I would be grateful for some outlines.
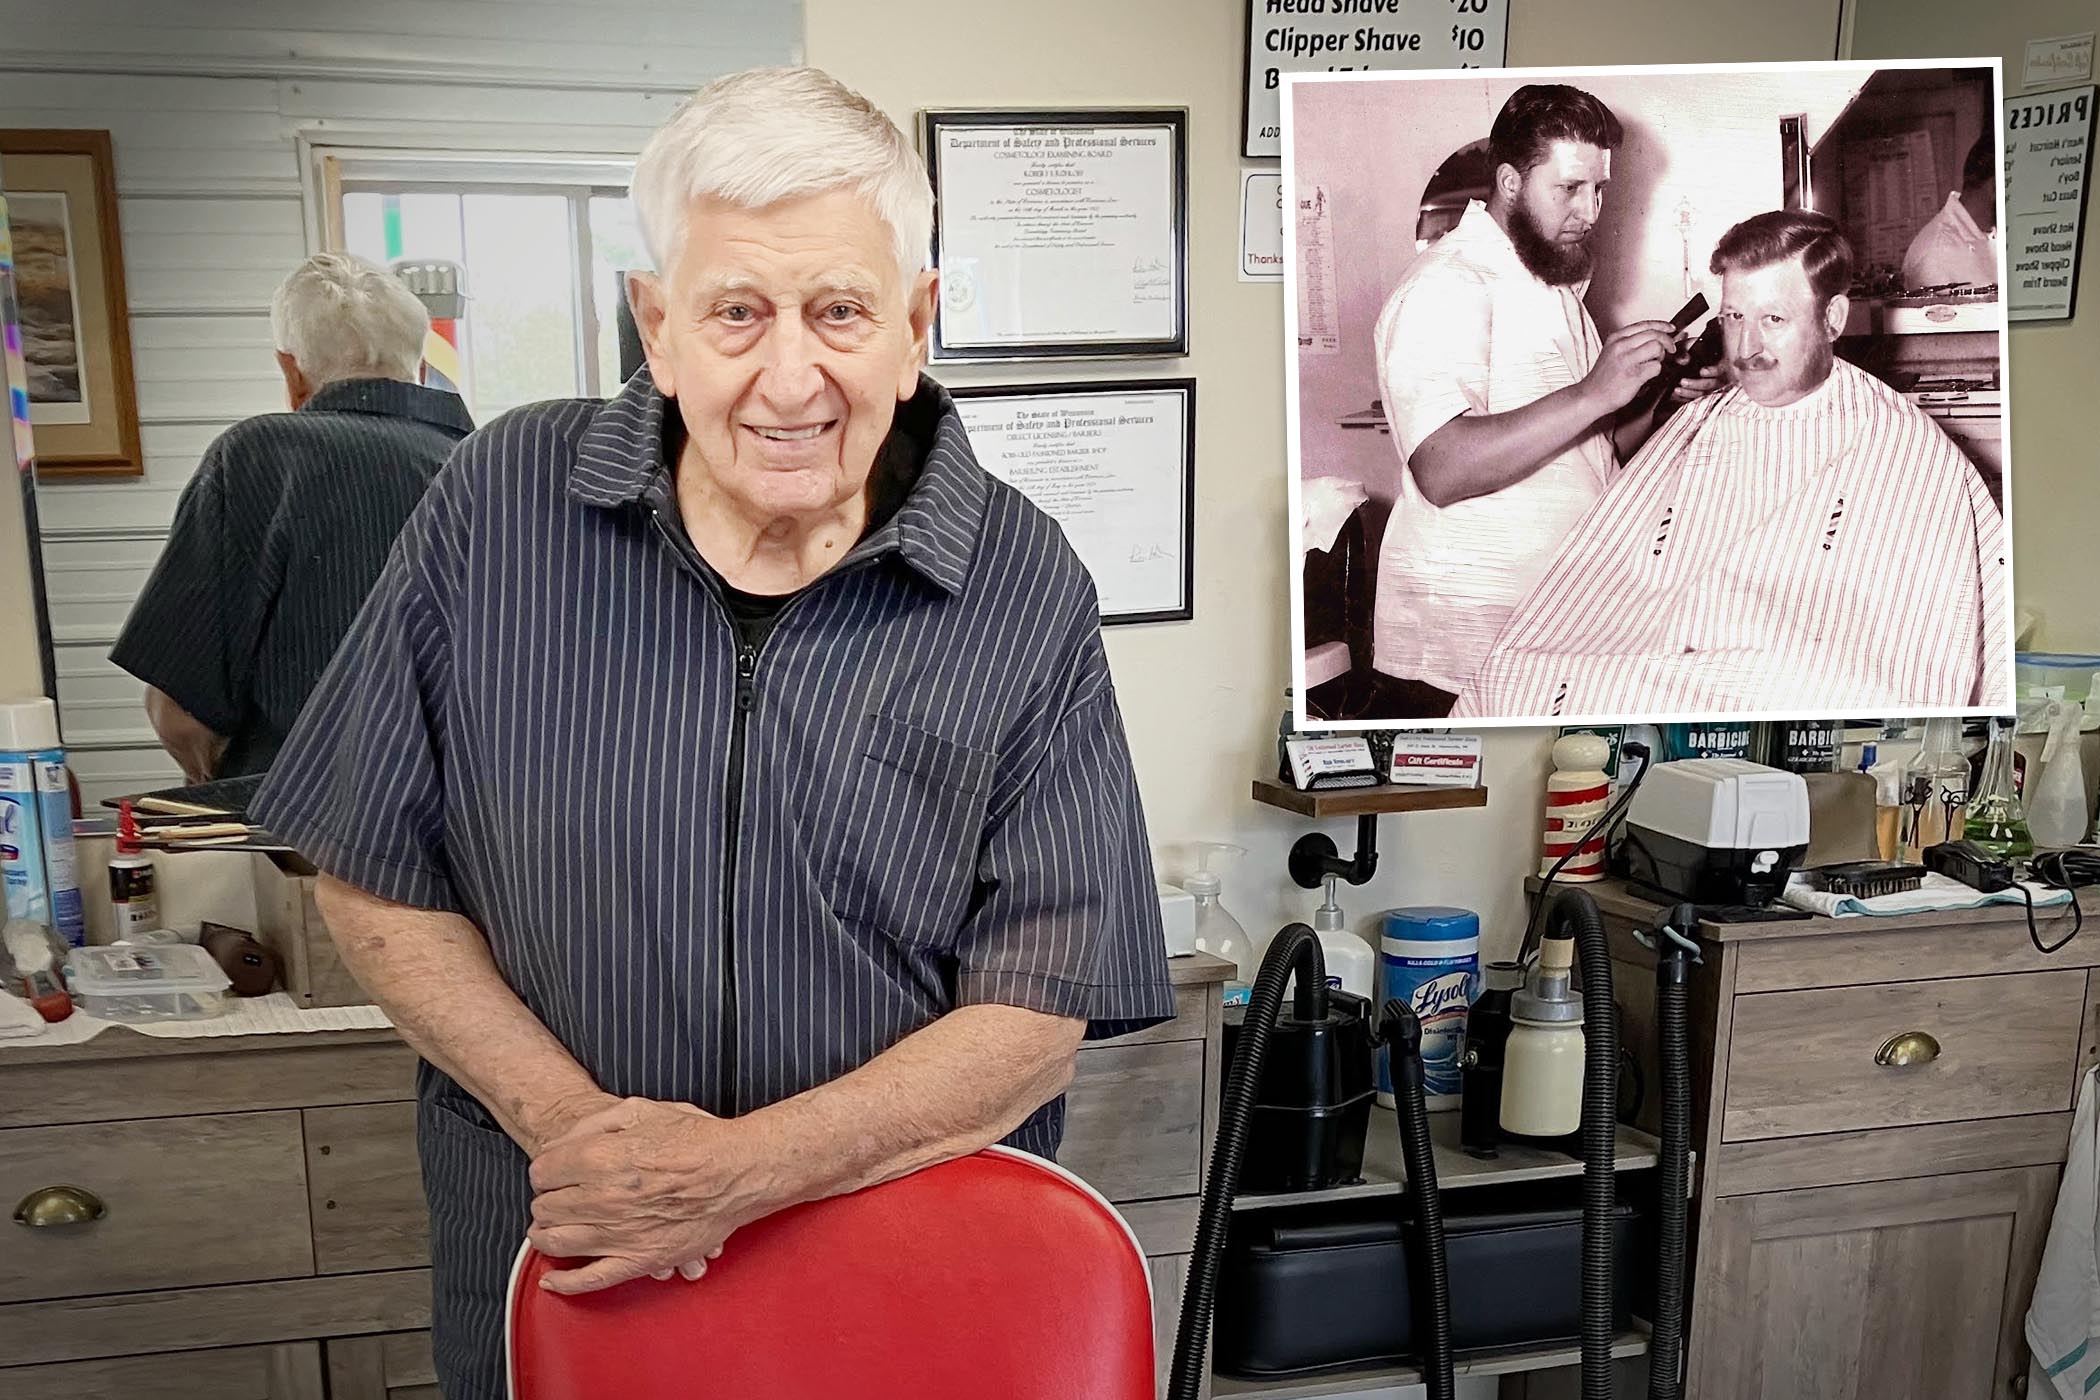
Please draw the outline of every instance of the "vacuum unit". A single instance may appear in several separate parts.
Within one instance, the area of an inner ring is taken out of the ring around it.
[[[1204,1189],[1170,1373],[1168,1400],[1196,1400],[1204,1384],[1213,1318],[1222,1315],[1233,1368],[1266,1373],[1418,1357],[1430,1400],[1453,1400],[1455,1350],[1527,1342],[1559,1329],[1580,1337],[1583,1400],[1612,1400],[1612,1343],[1632,1312],[1642,1230],[1617,1197],[1616,1152],[1620,1058],[1610,956],[1601,914],[1587,892],[1561,893],[1548,911],[1546,945],[1572,946],[1581,981],[1580,1197],[1540,1210],[1537,1184],[1524,1188],[1522,1207],[1492,1186],[1468,1188],[1465,1209],[1447,1217],[1438,1185],[1423,1085],[1420,1021],[1403,1001],[1387,1000],[1372,1027],[1365,1002],[1329,990],[1319,940],[1305,924],[1279,931],[1260,966],[1228,1062],[1221,1121]],[[1690,1097],[1686,1004],[1689,938],[1696,911],[1679,904],[1664,921],[1655,985],[1663,1118],[1649,1386],[1650,1400],[1676,1400],[1680,1393]],[[1355,1076],[1342,1062],[1380,1044],[1389,1050],[1405,1176],[1399,1197],[1312,1205],[1269,1204],[1232,1234],[1232,1205],[1242,1188],[1267,1192],[1342,1184],[1360,1173],[1364,1129],[1355,1117]],[[1565,993],[1565,970],[1551,968],[1546,999],[1516,1000],[1512,1035],[1536,1017],[1546,1037],[1569,1019],[1551,992]],[[1566,1260],[1571,1239],[1579,1243],[1579,1294],[1557,1296],[1546,1260]],[[1528,1051],[1518,1037],[1510,1070],[1521,1078]],[[1234,1268],[1223,1298],[1219,1282],[1230,1244]],[[1540,1046],[1557,1057],[1571,1041],[1549,1040]],[[1257,1131],[1281,1141],[1260,1145]]]

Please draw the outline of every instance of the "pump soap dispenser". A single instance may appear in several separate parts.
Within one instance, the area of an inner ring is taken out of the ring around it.
[[[1325,876],[1325,900],[1314,913],[1313,927],[1321,946],[1329,983],[1368,1001],[1372,998],[1377,958],[1367,940],[1346,929],[1344,913],[1337,901],[1338,874],[1330,872]]]
[[[1196,919],[1195,948],[1234,963],[1237,970],[1224,986],[1223,1003],[1228,1006],[1247,1003],[1258,962],[1250,939],[1239,921],[1220,904],[1221,876],[1210,868],[1211,857],[1244,855],[1244,848],[1230,843],[1206,842],[1197,844],[1199,868],[1184,879],[1183,888],[1194,898]]]

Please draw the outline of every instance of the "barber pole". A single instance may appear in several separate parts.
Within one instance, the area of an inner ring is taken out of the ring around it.
[[[1601,736],[1577,732],[1564,736],[1555,742],[1551,755],[1556,770],[1548,779],[1539,875],[1546,876],[1565,856],[1567,860],[1558,877],[1563,882],[1593,882],[1606,877],[1605,833],[1594,832],[1609,806],[1611,781],[1604,769],[1610,754],[1610,744]]]
[[[431,319],[425,342],[422,380],[426,386],[464,395],[465,375],[461,356],[459,319],[465,311],[464,270],[459,264],[441,260],[413,261],[394,261],[390,268],[423,303]]]

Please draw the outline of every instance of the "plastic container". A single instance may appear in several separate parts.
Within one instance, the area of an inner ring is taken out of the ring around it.
[[[191,944],[168,946],[108,946],[73,949],[67,960],[67,979],[79,1010],[95,1016],[130,1023],[214,1018],[227,1010],[230,979],[206,950]]]
[[[55,929],[70,947],[85,943],[85,923],[72,828],[71,796],[54,703],[46,697],[0,703],[0,882],[5,882],[5,917],[39,922]]]
[[[1395,1360],[1418,1352],[1409,1250],[1418,1234],[1390,1197],[1233,1213],[1217,1291],[1216,1366],[1238,1376],[1277,1376]],[[1456,1349],[1537,1345],[1580,1335],[1582,1219],[1579,1203],[1558,1183],[1527,1183],[1522,1202],[1491,1187],[1444,1195],[1452,1342]],[[1645,1230],[1637,1206],[1623,1198],[1615,1208],[1612,1231],[1614,1330],[1625,1328],[1638,1302],[1649,1260],[1642,1253]]]
[[[2081,704],[2088,699],[2095,671],[2100,669],[2100,655],[2021,652],[2016,654],[2016,696],[2037,698],[2060,698]]]
[[[1251,983],[1258,968],[1253,947],[1244,927],[1220,902],[1222,883],[1220,875],[1208,867],[1213,855],[1243,854],[1244,848],[1226,843],[1199,843],[1199,869],[1185,878],[1182,886],[1195,900],[1195,945],[1198,950],[1233,962],[1238,971],[1223,987],[1223,1003],[1228,1006],[1246,1004],[1251,994]]]
[[[1461,1091],[1460,1064],[1467,1013],[1479,990],[1479,916],[1473,911],[1449,906],[1423,906],[1391,910],[1384,916],[1380,955],[1380,1003],[1389,998],[1406,1001],[1421,1019],[1425,1098],[1432,1111],[1457,1108]],[[1378,1101],[1389,1108],[1395,1105],[1387,1053],[1381,1049],[1378,1059]]]

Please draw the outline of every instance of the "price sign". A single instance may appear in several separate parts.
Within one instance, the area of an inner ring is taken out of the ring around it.
[[[2003,198],[2007,226],[2004,232],[2007,285],[2002,291],[2009,321],[2068,318],[2073,311],[2096,90],[2089,86],[2005,101],[2005,174]]]
[[[1243,154],[1249,158],[1280,157],[1280,92],[1282,73],[1293,72],[1479,68],[1505,65],[1508,0],[1247,0],[1247,81],[1244,112]]]

